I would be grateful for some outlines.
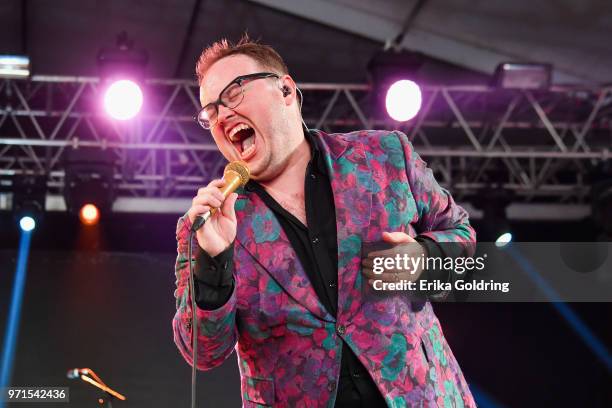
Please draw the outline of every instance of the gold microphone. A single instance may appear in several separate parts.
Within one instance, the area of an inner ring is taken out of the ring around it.
[[[250,172],[245,162],[241,161],[235,161],[230,163],[225,167],[224,172],[223,179],[225,182],[224,186],[220,189],[224,198],[226,198],[237,189],[244,186],[248,181],[250,177]],[[197,218],[192,225],[192,231],[196,231],[203,226],[206,221],[219,209],[214,208]]]

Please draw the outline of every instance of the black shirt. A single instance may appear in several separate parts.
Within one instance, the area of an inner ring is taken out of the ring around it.
[[[312,284],[315,292],[329,313],[336,318],[338,299],[338,253],[335,208],[331,186],[324,158],[317,143],[316,137],[305,131],[305,135],[310,145],[312,157],[307,167],[305,177],[305,208],[308,227],[286,210],[255,181],[249,181],[245,187],[247,191],[255,192],[274,213],[288,238]],[[233,246],[211,259],[203,250],[198,252],[196,262],[196,302],[200,308],[208,310],[216,309],[224,304],[231,295],[233,283],[232,275],[233,269]],[[343,341],[341,360],[341,370],[336,407],[386,407],[385,401],[366,369],[348,345]],[[432,242],[418,237],[418,241],[423,244],[428,252],[438,252]]]

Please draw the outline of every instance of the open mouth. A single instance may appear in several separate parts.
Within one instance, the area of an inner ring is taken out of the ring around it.
[[[256,137],[255,132],[248,124],[240,123],[232,128],[229,133],[229,138],[231,142],[239,153],[242,160],[246,160],[250,158],[255,152],[255,141]]]

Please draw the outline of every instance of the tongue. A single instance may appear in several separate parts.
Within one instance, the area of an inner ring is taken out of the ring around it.
[[[241,157],[246,160],[253,152],[255,149],[255,136],[254,134],[242,140],[242,148]]]
[[[252,135],[242,140],[242,148],[243,152],[245,151],[254,144],[254,135]]]

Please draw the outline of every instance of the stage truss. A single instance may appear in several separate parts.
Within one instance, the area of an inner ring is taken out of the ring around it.
[[[472,200],[485,190],[495,189],[511,192],[516,202],[588,203],[590,181],[599,166],[611,157],[612,135],[612,88],[556,88],[546,91],[502,90],[481,86],[423,87],[423,108],[418,116],[408,123],[400,124],[375,113],[373,95],[368,85],[300,83],[304,96],[303,116],[308,126],[331,132],[340,132],[362,129],[399,129],[407,134],[420,154],[434,171],[439,182],[453,192],[459,200]],[[45,76],[36,76],[28,80],[0,80],[0,176],[5,186],[10,186],[12,178],[24,175],[46,175],[50,194],[61,194],[64,179],[63,154],[69,149],[97,149],[111,155],[115,164],[115,185],[119,196],[168,198],[193,196],[197,188],[220,175],[225,164],[209,133],[198,127],[192,119],[199,106],[197,84],[192,81],[149,79],[144,86],[145,105],[138,119],[125,123],[113,121],[102,111],[101,88],[98,78]]]

